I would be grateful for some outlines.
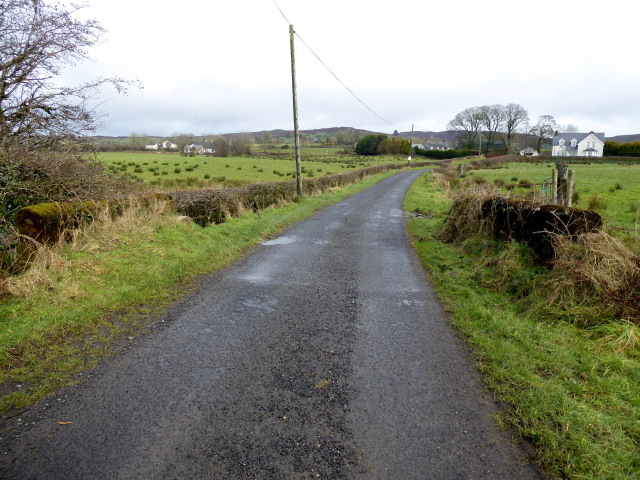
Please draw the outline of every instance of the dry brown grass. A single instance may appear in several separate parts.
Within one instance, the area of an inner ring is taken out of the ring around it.
[[[553,246],[555,256],[549,265],[549,273],[535,277],[535,284],[527,285],[533,278],[522,278],[522,265],[527,263],[523,256],[527,254],[527,249],[519,249],[507,243],[499,256],[491,262],[493,276],[486,286],[513,291],[515,296],[530,295],[533,308],[544,308],[552,315],[562,316],[587,326],[594,326],[608,318],[618,319],[623,325],[627,322],[640,326],[640,249],[637,243],[627,244],[603,231],[595,231],[580,235],[553,235]],[[434,175],[435,179],[453,201],[452,208],[445,227],[438,238],[444,242],[461,243],[476,236],[488,236],[493,234],[490,223],[482,216],[481,207],[483,201],[496,195],[498,191],[495,186],[457,178],[457,172],[451,168],[440,168]],[[610,334],[621,338],[615,343],[637,346],[638,331],[637,326],[620,333]],[[542,205],[545,199],[532,197],[529,201]]]
[[[553,265],[553,274],[546,282],[548,303],[567,303],[577,305],[589,305],[599,311],[601,315],[608,315],[628,320],[636,324],[640,323],[640,256],[619,240],[602,231],[586,234],[573,239],[561,236],[556,237],[555,245],[557,256]]]
[[[140,201],[134,197],[127,202],[128,206],[115,215],[107,205],[101,212],[95,221],[65,232],[57,243],[49,245],[39,243],[28,237],[20,239],[27,244],[22,248],[28,252],[28,257],[21,260],[28,266],[21,274],[5,278],[0,285],[0,289],[10,296],[27,298],[38,295],[46,295],[52,298],[75,298],[84,295],[84,288],[79,282],[75,274],[80,268],[86,271],[94,268],[92,255],[115,249],[122,245],[131,244],[146,236],[172,221],[181,221],[181,218],[173,214],[170,203],[160,199]]]
[[[446,227],[440,234],[439,239],[445,242],[460,242],[484,230],[485,222],[482,217],[481,207],[484,200],[496,195],[498,191],[496,186],[485,183],[477,183],[464,179],[460,179],[455,168],[446,165],[434,171],[434,179],[445,192],[453,201]]]

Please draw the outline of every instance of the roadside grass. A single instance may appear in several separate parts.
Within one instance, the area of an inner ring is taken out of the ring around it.
[[[186,157],[176,153],[122,152],[105,152],[98,154],[98,158],[117,173],[131,177],[148,185],[171,188],[178,183],[177,188],[184,188],[185,184],[199,188],[220,186],[225,187],[248,183],[288,180],[295,178],[295,160],[291,154],[282,157],[256,156],[210,157],[204,156]],[[330,150],[326,155],[312,155],[313,160],[305,158],[301,162],[303,178],[320,177],[331,174],[344,173],[347,169],[384,163],[406,163],[406,157],[382,156],[373,158],[365,158],[355,155],[333,155]]]
[[[282,230],[288,225],[363,189],[396,172],[388,172],[370,178],[361,183],[338,189],[334,193],[303,198],[298,202],[256,213],[247,213],[224,223],[203,228],[170,213],[159,203],[153,211],[134,210],[114,220],[107,217],[74,234],[73,242],[40,249],[32,267],[23,274],[6,280],[5,290],[11,293],[0,300],[0,415],[31,404],[57,387],[72,382],[75,374],[96,364],[100,357],[125,344],[152,321],[153,317],[194,287],[197,276],[227,267],[249,249]]]
[[[638,327],[625,320],[603,318],[599,324],[588,328],[561,318],[552,318],[531,307],[536,301],[522,301],[517,295],[537,296],[537,282],[547,274],[527,261],[526,249],[516,244],[476,238],[462,244],[447,244],[436,239],[444,226],[451,203],[428,173],[413,184],[406,198],[405,209],[420,215],[410,220],[408,228],[416,249],[455,326],[471,346],[479,369],[484,375],[488,387],[504,407],[497,415],[498,422],[513,433],[516,440],[532,441],[542,467],[555,478],[627,480],[640,477],[640,351]],[[510,277],[505,283],[496,278],[495,264],[507,262],[503,269]],[[502,175],[514,176],[513,170],[507,170]],[[521,287],[512,289],[519,284],[527,286],[525,294]]]
[[[588,209],[592,205],[602,215],[607,225],[614,226],[611,230],[637,237],[640,220],[639,206],[640,178],[640,164],[593,163],[589,164],[569,164],[569,168],[575,171],[575,183],[574,192],[577,192],[577,201],[573,201],[575,207]],[[546,162],[542,163],[514,163],[504,164],[492,169],[471,170],[467,173],[474,178],[480,177],[492,184],[512,185],[525,181],[535,184],[540,184],[547,178],[551,177],[555,164]],[[515,193],[523,193],[526,189],[516,188]],[[537,185],[536,190],[541,190]]]

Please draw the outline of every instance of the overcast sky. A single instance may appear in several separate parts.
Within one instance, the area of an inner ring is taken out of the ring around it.
[[[108,114],[107,125],[99,134],[128,136],[132,133],[166,136],[181,132],[199,135],[293,128],[288,22],[293,24],[298,35],[363,103],[354,97],[297,37],[295,43],[300,129],[346,126],[388,133],[412,130],[443,131],[456,113],[473,106],[515,103],[527,109],[533,125],[540,115],[552,115],[560,125],[573,124],[581,130],[603,132],[608,136],[640,133],[640,26],[628,0],[539,0],[527,3],[504,0],[455,0],[432,2],[421,0],[276,0],[287,21],[272,0],[232,0],[161,2],[146,0],[90,0],[80,16],[98,19],[107,31],[102,43],[89,51],[93,61],[67,71],[63,81],[71,84],[101,76],[119,76],[140,81],[144,89],[132,89],[126,97],[106,88],[97,100],[100,110]]]

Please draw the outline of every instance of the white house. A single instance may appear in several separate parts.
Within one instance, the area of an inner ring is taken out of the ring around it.
[[[448,143],[438,140],[426,140],[423,144],[423,149],[428,150],[438,150],[442,151],[447,150],[450,148],[447,144]]]
[[[519,151],[519,154],[526,157],[537,156],[539,155],[539,152],[531,147],[525,147]]]
[[[580,157],[584,156],[591,157],[602,157],[604,148],[605,134],[592,132],[586,133],[559,133],[556,131],[553,137],[552,150],[552,156],[567,156]]]
[[[184,153],[188,155],[190,154],[203,155],[211,155],[215,154],[215,150],[212,142],[201,142],[203,143],[186,145],[184,148]]]
[[[177,149],[178,145],[175,143],[169,140],[165,140],[164,142],[158,143],[159,142],[146,144],[145,149],[148,150],[160,150],[160,149],[164,150]]]

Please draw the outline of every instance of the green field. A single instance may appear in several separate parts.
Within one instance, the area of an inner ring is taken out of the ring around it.
[[[627,165],[604,163],[593,163],[591,164],[570,164],[569,168],[575,171],[575,184],[574,189],[577,199],[573,206],[581,208],[596,210],[603,216],[607,225],[616,227],[630,233],[636,234],[640,217],[640,165]],[[534,164],[530,163],[511,163],[502,165],[496,168],[471,171],[469,173],[475,179],[481,177],[492,183],[499,181],[509,184],[516,184],[525,181],[535,184],[538,192],[542,189],[539,185],[546,179],[551,177],[555,165],[551,163]],[[512,191],[516,194],[526,194],[526,190],[518,188]],[[601,200],[594,203],[594,198]]]
[[[162,185],[163,181],[192,179],[227,185],[231,182],[246,183],[288,180],[295,178],[295,160],[291,155],[273,158],[266,156],[211,157],[204,156],[186,157],[176,153],[120,152],[98,153],[98,158],[110,167],[115,172],[133,177],[151,185],[155,184]],[[358,168],[383,163],[406,163],[406,157],[381,156],[374,159],[351,155],[336,155],[330,150],[313,148],[314,151],[323,150],[309,160],[303,151],[302,166],[303,178],[320,177],[326,175],[343,173],[351,168]]]
[[[337,156],[339,152],[344,151],[344,146],[322,146],[324,147],[315,146],[313,147],[301,147],[301,155],[304,157],[316,157]],[[282,155],[292,156],[294,153],[294,149],[293,145],[288,144],[284,145],[278,145],[265,147],[261,146],[251,146],[251,153],[259,155],[261,154]]]

